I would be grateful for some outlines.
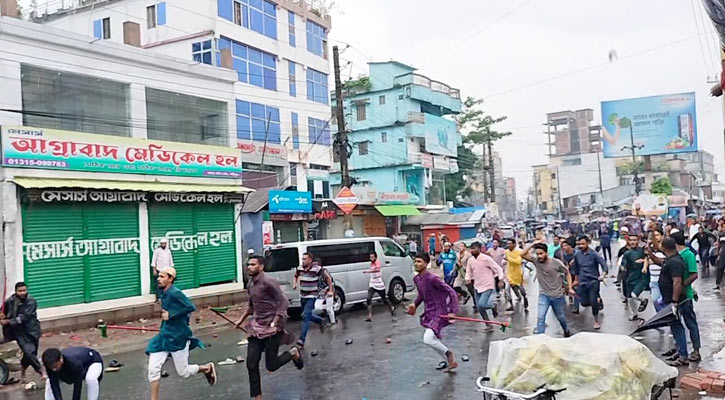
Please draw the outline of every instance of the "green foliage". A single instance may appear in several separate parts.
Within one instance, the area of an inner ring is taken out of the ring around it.
[[[470,176],[476,168],[479,168],[479,157],[468,148],[464,146],[458,146],[458,158],[459,172],[446,176],[445,183],[446,196],[450,200],[454,200],[454,203],[458,203],[455,200],[456,196],[468,197],[472,194],[472,190],[466,183],[464,179],[464,175]]]
[[[658,194],[671,195],[673,191],[671,183],[667,177],[663,177],[654,181],[651,185],[650,191],[654,194]]]
[[[497,117],[491,117],[478,107],[483,103],[483,99],[475,99],[469,96],[464,102],[461,113],[456,118],[456,120],[464,131],[468,131],[464,134],[463,140],[465,144],[473,145],[477,144],[492,143],[497,141],[512,134],[511,132],[500,132],[492,128],[494,125],[506,120],[507,116]]]
[[[370,91],[372,86],[371,85],[370,78],[367,76],[360,76],[356,79],[352,79],[344,83],[343,86],[344,89],[359,93]]]

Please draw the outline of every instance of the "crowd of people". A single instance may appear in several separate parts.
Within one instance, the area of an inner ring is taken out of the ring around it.
[[[640,316],[651,304],[656,312],[670,306],[676,317],[670,325],[675,346],[663,354],[672,366],[686,366],[700,360],[700,335],[694,303],[698,298],[692,284],[698,277],[698,257],[701,269],[716,266],[718,290],[725,267],[725,221],[705,221],[690,217],[685,225],[659,219],[632,219],[618,227],[602,221],[597,232],[598,245],[593,245],[590,236],[563,231],[529,241],[492,235],[492,240],[451,243],[443,236],[430,238],[427,251],[419,252],[415,242],[407,248],[414,262],[417,297],[404,311],[413,316],[424,305],[419,324],[424,328],[422,341],[443,358],[437,368],[449,372],[458,367],[453,351],[442,342],[442,332],[457,316],[461,308],[470,302],[484,325],[482,332],[491,332],[501,316],[500,305],[505,313],[529,312],[531,285],[538,285],[536,334],[545,334],[548,311],[553,311],[565,338],[573,333],[567,321],[567,310],[576,315],[582,306],[591,308],[593,330],[601,329],[600,312],[605,307],[600,292],[601,283],[611,277],[619,287],[631,321],[644,321]],[[298,369],[304,368],[303,350],[312,323],[318,325],[321,333],[336,321],[333,306],[335,299],[335,279],[313,254],[305,253],[295,273],[293,288],[299,287],[302,311],[302,324],[299,336],[295,337],[285,326],[289,302],[276,280],[265,276],[265,257],[253,255],[247,261],[249,299],[246,310],[236,324],[248,334],[247,365],[251,397],[259,400],[263,397],[259,364],[264,352],[266,369],[272,373],[291,361]],[[45,399],[62,400],[60,381],[74,385],[73,400],[80,400],[81,386],[86,385],[89,400],[98,400],[103,372],[103,359],[96,350],[84,347],[52,348],[37,357],[41,331],[37,316],[37,305],[23,282],[15,284],[15,293],[5,301],[0,321],[6,341],[16,340],[22,353],[22,376],[30,366],[46,380]],[[189,364],[189,351],[205,346],[192,333],[189,322],[194,305],[174,284],[177,275],[165,246],[160,246],[152,264],[157,281],[162,323],[159,334],[148,343],[148,376],[151,400],[159,399],[162,366],[171,358],[179,375],[185,379],[201,373],[211,386],[217,382],[216,368],[213,362],[201,365]],[[369,254],[370,267],[362,272],[369,275],[366,321],[373,322],[372,301],[378,295],[393,316],[396,310],[386,295],[381,265],[376,252]],[[441,241],[441,252],[436,252],[435,239]],[[688,352],[687,331],[693,346]],[[290,345],[289,349],[280,353],[282,345]],[[526,281],[525,270],[534,278]],[[612,256],[613,244],[618,251]]]

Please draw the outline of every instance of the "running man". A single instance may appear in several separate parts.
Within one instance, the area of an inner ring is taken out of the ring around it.
[[[495,279],[497,276],[499,280],[498,288],[503,288],[504,282],[504,276],[502,268],[489,256],[481,252],[481,244],[475,241],[471,246],[471,258],[468,260],[466,268],[466,283],[473,282],[476,293],[476,301],[479,313],[483,320],[489,320],[486,309],[491,309],[495,319],[498,315],[495,305],[495,290],[496,286]],[[487,324],[483,332],[489,332],[493,331],[493,327]]]
[[[50,348],[44,351],[42,359],[48,375],[45,390],[45,400],[63,400],[60,384],[61,381],[73,385],[73,400],[80,400],[83,383],[87,385],[87,400],[98,400],[100,388],[99,384],[103,376],[103,361],[101,355],[93,349],[85,347],[70,347],[62,350],[55,348]]]
[[[303,312],[303,321],[300,336],[297,345],[303,348],[305,343],[307,334],[309,330],[311,322],[318,324],[320,328],[320,332],[324,334],[325,328],[325,320],[314,312],[314,305],[319,293],[319,279],[330,279],[326,284],[334,297],[334,288],[329,274],[325,277],[322,272],[322,267],[318,264],[313,262],[313,256],[309,253],[303,253],[302,265],[297,268],[292,288],[296,289],[299,284],[300,292],[301,305]]]
[[[455,265],[457,260],[457,256],[450,242],[444,242],[442,251],[437,258],[436,263],[440,268],[441,264],[443,267],[444,279],[446,283],[453,287],[453,283],[455,279]]]
[[[639,320],[638,312],[643,312],[646,308],[648,304],[648,299],[640,297],[649,285],[648,266],[648,260],[646,256],[644,248],[640,246],[640,240],[638,235],[629,233],[627,246],[629,250],[623,256],[622,264],[626,272],[625,284],[623,287],[623,293],[627,299],[630,312],[629,321]]]
[[[572,280],[571,284],[577,281],[576,269],[570,267],[574,258],[576,245],[576,241],[573,237],[569,237],[561,242],[561,247],[555,254],[555,258],[563,262],[569,271]],[[573,291],[576,287],[571,285],[572,292],[567,291],[568,297],[570,298],[571,312],[578,315],[580,304],[579,299]],[[566,285],[567,281],[563,281],[564,285]]]
[[[386,296],[385,285],[382,275],[382,269],[376,253],[372,252],[370,255],[371,264],[369,269],[362,272],[370,275],[369,285],[368,289],[366,303],[368,311],[368,315],[365,321],[368,322],[372,322],[372,300],[374,295],[378,294],[384,304],[390,308],[391,317],[395,312],[395,308],[388,300]]]
[[[251,281],[248,289],[249,299],[248,306],[236,326],[244,326],[248,334],[247,358],[246,363],[249,375],[250,393],[255,400],[262,400],[261,381],[259,366],[262,352],[265,352],[265,365],[268,371],[273,372],[279,369],[291,360],[298,369],[305,367],[301,352],[295,347],[278,355],[280,344],[288,345],[294,342],[294,336],[283,329],[289,303],[277,281],[266,276],[264,272],[265,262],[264,257],[254,255],[249,259],[247,268]]]
[[[314,312],[318,315],[322,316],[325,311],[329,320],[330,324],[336,324],[336,320],[334,308],[335,291],[334,286],[334,280],[328,270],[323,266],[320,258],[316,258],[314,261],[316,264],[321,266],[322,270],[321,277],[318,281],[318,296],[315,301]],[[333,286],[331,291],[328,282],[332,282]]]
[[[148,373],[148,379],[151,385],[151,400],[159,400],[161,371],[170,354],[178,373],[183,379],[202,372],[211,386],[218,380],[214,363],[199,365],[189,364],[189,351],[198,347],[203,348],[203,343],[193,336],[189,324],[190,314],[196,310],[192,302],[174,284],[177,274],[173,267],[166,267],[158,273],[158,283],[161,290],[161,317],[162,321],[159,334],[152,339],[147,346],[146,352],[149,356]]]
[[[451,322],[442,315],[454,316],[458,311],[457,295],[453,289],[427,270],[431,258],[426,254],[421,254],[415,258],[414,268],[417,273],[414,279],[418,294],[414,302],[407,307],[407,313],[415,316],[416,309],[424,302],[426,307],[420,318],[421,326],[425,328],[423,339],[424,343],[434,349],[446,362],[445,372],[450,372],[459,366],[453,352],[441,342],[441,330]]]
[[[600,289],[600,283],[605,277],[608,270],[607,265],[599,254],[590,248],[590,240],[588,236],[583,235],[577,238],[577,242],[578,250],[575,254],[572,265],[576,272],[578,281],[574,285],[578,285],[577,292],[580,298],[581,305],[585,307],[591,306],[594,319],[593,329],[598,330],[601,328],[599,321],[599,311],[603,306],[599,293]],[[600,266],[603,272],[604,273],[600,273]]]
[[[23,282],[17,282],[15,285],[15,293],[5,300],[3,308],[5,314],[0,320],[0,324],[3,328],[3,342],[16,341],[23,354],[21,361],[21,380],[25,383],[27,367],[32,367],[45,380],[45,375],[42,369],[41,364],[38,358],[38,351],[39,341],[41,334],[41,327],[37,315],[37,303],[35,299],[28,294],[28,286]]]
[[[504,253],[504,255],[507,267],[506,276],[511,289],[516,295],[519,301],[523,300],[524,310],[528,310],[528,300],[526,291],[523,284],[523,265],[522,250],[518,249],[516,243],[516,239],[508,239],[507,248]],[[511,303],[508,311],[513,311],[513,303],[511,299]],[[510,298],[512,297],[509,290],[507,290],[507,297]]]
[[[555,254],[560,248],[561,237],[559,235],[555,234],[554,233],[553,240],[553,245],[547,245],[548,251],[547,249],[547,254],[549,258],[555,258]]]
[[[546,319],[550,306],[552,308],[564,332],[564,337],[569,337],[571,334],[568,328],[565,315],[566,300],[562,288],[562,283],[561,276],[565,274],[567,281],[566,293],[573,294],[572,285],[572,278],[566,266],[559,260],[548,256],[547,244],[538,241],[523,250],[522,257],[528,261],[534,263],[537,273],[537,279],[539,283],[539,293],[537,326],[536,333],[541,334],[545,334]],[[530,254],[532,247],[535,251],[536,257],[532,257]]]

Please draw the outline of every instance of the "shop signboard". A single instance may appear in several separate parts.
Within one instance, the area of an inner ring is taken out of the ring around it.
[[[602,118],[602,140],[604,157],[630,157],[633,143],[637,155],[647,155],[692,152],[698,151],[696,117],[695,92],[609,101],[601,102]]]
[[[246,140],[237,140],[237,147],[242,154],[245,162],[260,163],[264,160],[264,164],[283,166],[288,166],[287,155],[287,151],[286,146],[268,143],[267,144]]]
[[[406,192],[379,192],[377,198],[378,199],[377,203],[382,205],[405,204],[416,204],[420,201],[419,197],[413,194]]]
[[[279,214],[312,213],[312,196],[310,192],[293,191],[271,190],[269,193],[269,212]]]
[[[428,153],[453,157],[457,156],[458,137],[461,135],[456,132],[456,126],[455,122],[431,114],[425,113],[425,148]]]
[[[271,221],[263,221],[262,225],[263,243],[264,246],[271,245],[273,242],[274,233],[273,232],[273,222]]]
[[[119,173],[204,177],[239,178],[242,172],[242,161],[238,149],[224,147],[130,138],[39,128],[11,126],[1,126],[0,130],[2,145],[2,166],[9,167]]]
[[[347,215],[351,213],[354,208],[359,204],[359,200],[355,194],[347,187],[343,187],[333,201],[344,214]]]

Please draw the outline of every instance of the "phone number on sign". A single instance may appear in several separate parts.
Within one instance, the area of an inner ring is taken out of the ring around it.
[[[50,167],[58,167],[67,168],[67,163],[63,161],[49,160],[20,159],[18,158],[6,158],[4,164],[12,166],[27,166]]]

